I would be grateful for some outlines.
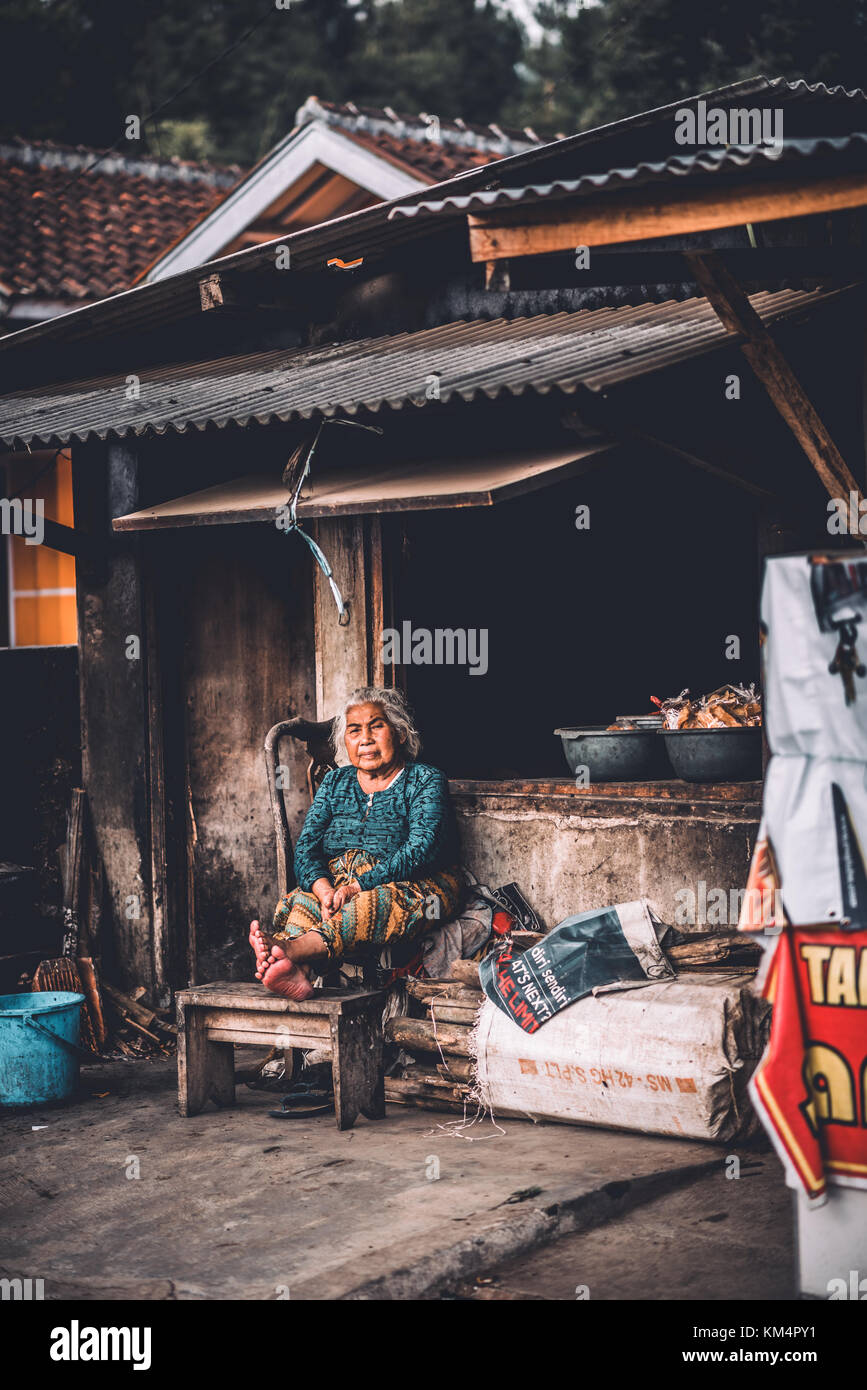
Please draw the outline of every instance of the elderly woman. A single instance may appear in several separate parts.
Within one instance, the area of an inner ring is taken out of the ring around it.
[[[350,764],[327,773],[309,810],[296,849],[294,864],[298,887],[283,897],[276,908],[273,934],[267,940],[256,921],[251,924],[250,941],[256,956],[256,976],[271,991],[298,1000],[313,994],[311,981],[329,963],[354,953],[379,953],[384,946],[416,936],[432,920],[454,917],[461,895],[456,832],[444,773],[416,760],[421,742],[403,697],[396,691],[373,687],[354,690],[336,721],[333,738],[336,752],[343,742]]]

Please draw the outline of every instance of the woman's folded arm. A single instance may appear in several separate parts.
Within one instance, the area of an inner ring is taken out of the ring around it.
[[[424,871],[440,865],[446,852],[452,849],[453,831],[448,795],[448,785],[444,774],[436,769],[430,769],[428,774],[409,799],[409,829],[406,841],[400,848],[374,868],[359,874],[356,880],[363,891],[391,882],[405,882],[424,875]]]

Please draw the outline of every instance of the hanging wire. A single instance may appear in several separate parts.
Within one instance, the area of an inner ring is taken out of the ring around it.
[[[319,545],[303,528],[297,518],[297,506],[302,488],[310,473],[312,460],[321,435],[325,425],[330,423],[357,427],[382,435],[382,430],[374,426],[365,425],[360,422],[338,419],[321,419],[306,455],[305,464],[289,502],[289,516],[288,523],[284,528],[288,534],[295,532],[305,541],[330,586],[338,611],[338,622],[340,626],[348,626],[350,619],[350,613],[334,577],[330,563]]]

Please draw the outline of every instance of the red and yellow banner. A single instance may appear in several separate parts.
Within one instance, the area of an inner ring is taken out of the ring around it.
[[[770,1043],[749,1087],[753,1099],[788,1171],[802,1186],[815,1204],[825,1201],[828,1182],[867,1188],[867,932],[797,928],[784,926],[765,980],[764,993],[774,1006]]]

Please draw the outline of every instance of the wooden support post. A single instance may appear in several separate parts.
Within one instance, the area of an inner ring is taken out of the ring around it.
[[[186,948],[186,972],[188,984],[198,983],[198,943],[195,868],[195,850],[197,838],[197,829],[193,808],[188,751],[185,747],[184,760],[183,825],[185,904],[186,926],[185,940]]]
[[[142,574],[145,659],[145,707],[147,726],[147,757],[153,973],[156,1002],[163,1008],[170,1003],[173,978],[172,953],[169,929],[169,891],[167,805],[163,693],[158,633],[159,629],[158,579],[154,571],[158,561],[154,543],[159,541],[157,537],[150,539],[150,551],[143,557]]]
[[[73,448],[73,487],[76,521],[104,547],[102,562],[93,567],[85,557],[77,572],[83,781],[88,796],[97,850],[105,869],[109,920],[104,925],[113,937],[113,954],[123,987],[130,989],[141,985],[161,999],[166,993],[162,948],[154,958],[152,826],[153,797],[158,791],[150,776],[150,744],[156,736],[153,721],[148,719],[147,676],[148,638],[145,621],[139,538],[111,535],[111,519],[140,506],[140,461],[138,445],[111,443]]]
[[[848,498],[851,491],[860,495],[860,487],[785,357],[742,289],[720,259],[712,252],[687,251],[685,255],[695,274],[695,278],[727,331],[742,335],[741,350],[765,388],[771,400],[812,464],[830,496]]]
[[[382,518],[375,514],[364,518],[365,540],[365,613],[367,648],[367,671],[370,684],[381,687],[389,683],[393,666],[386,667],[382,659],[382,633],[386,625],[385,614],[387,600],[383,572],[383,547]]]
[[[383,666],[381,636],[387,604],[383,587],[381,522],[378,516],[355,517],[318,519],[315,524],[315,537],[331,565],[335,580],[349,609],[349,623],[341,627],[331,589],[323,574],[317,569],[314,590],[317,720],[332,718],[340,701],[353,686],[392,683]]]

